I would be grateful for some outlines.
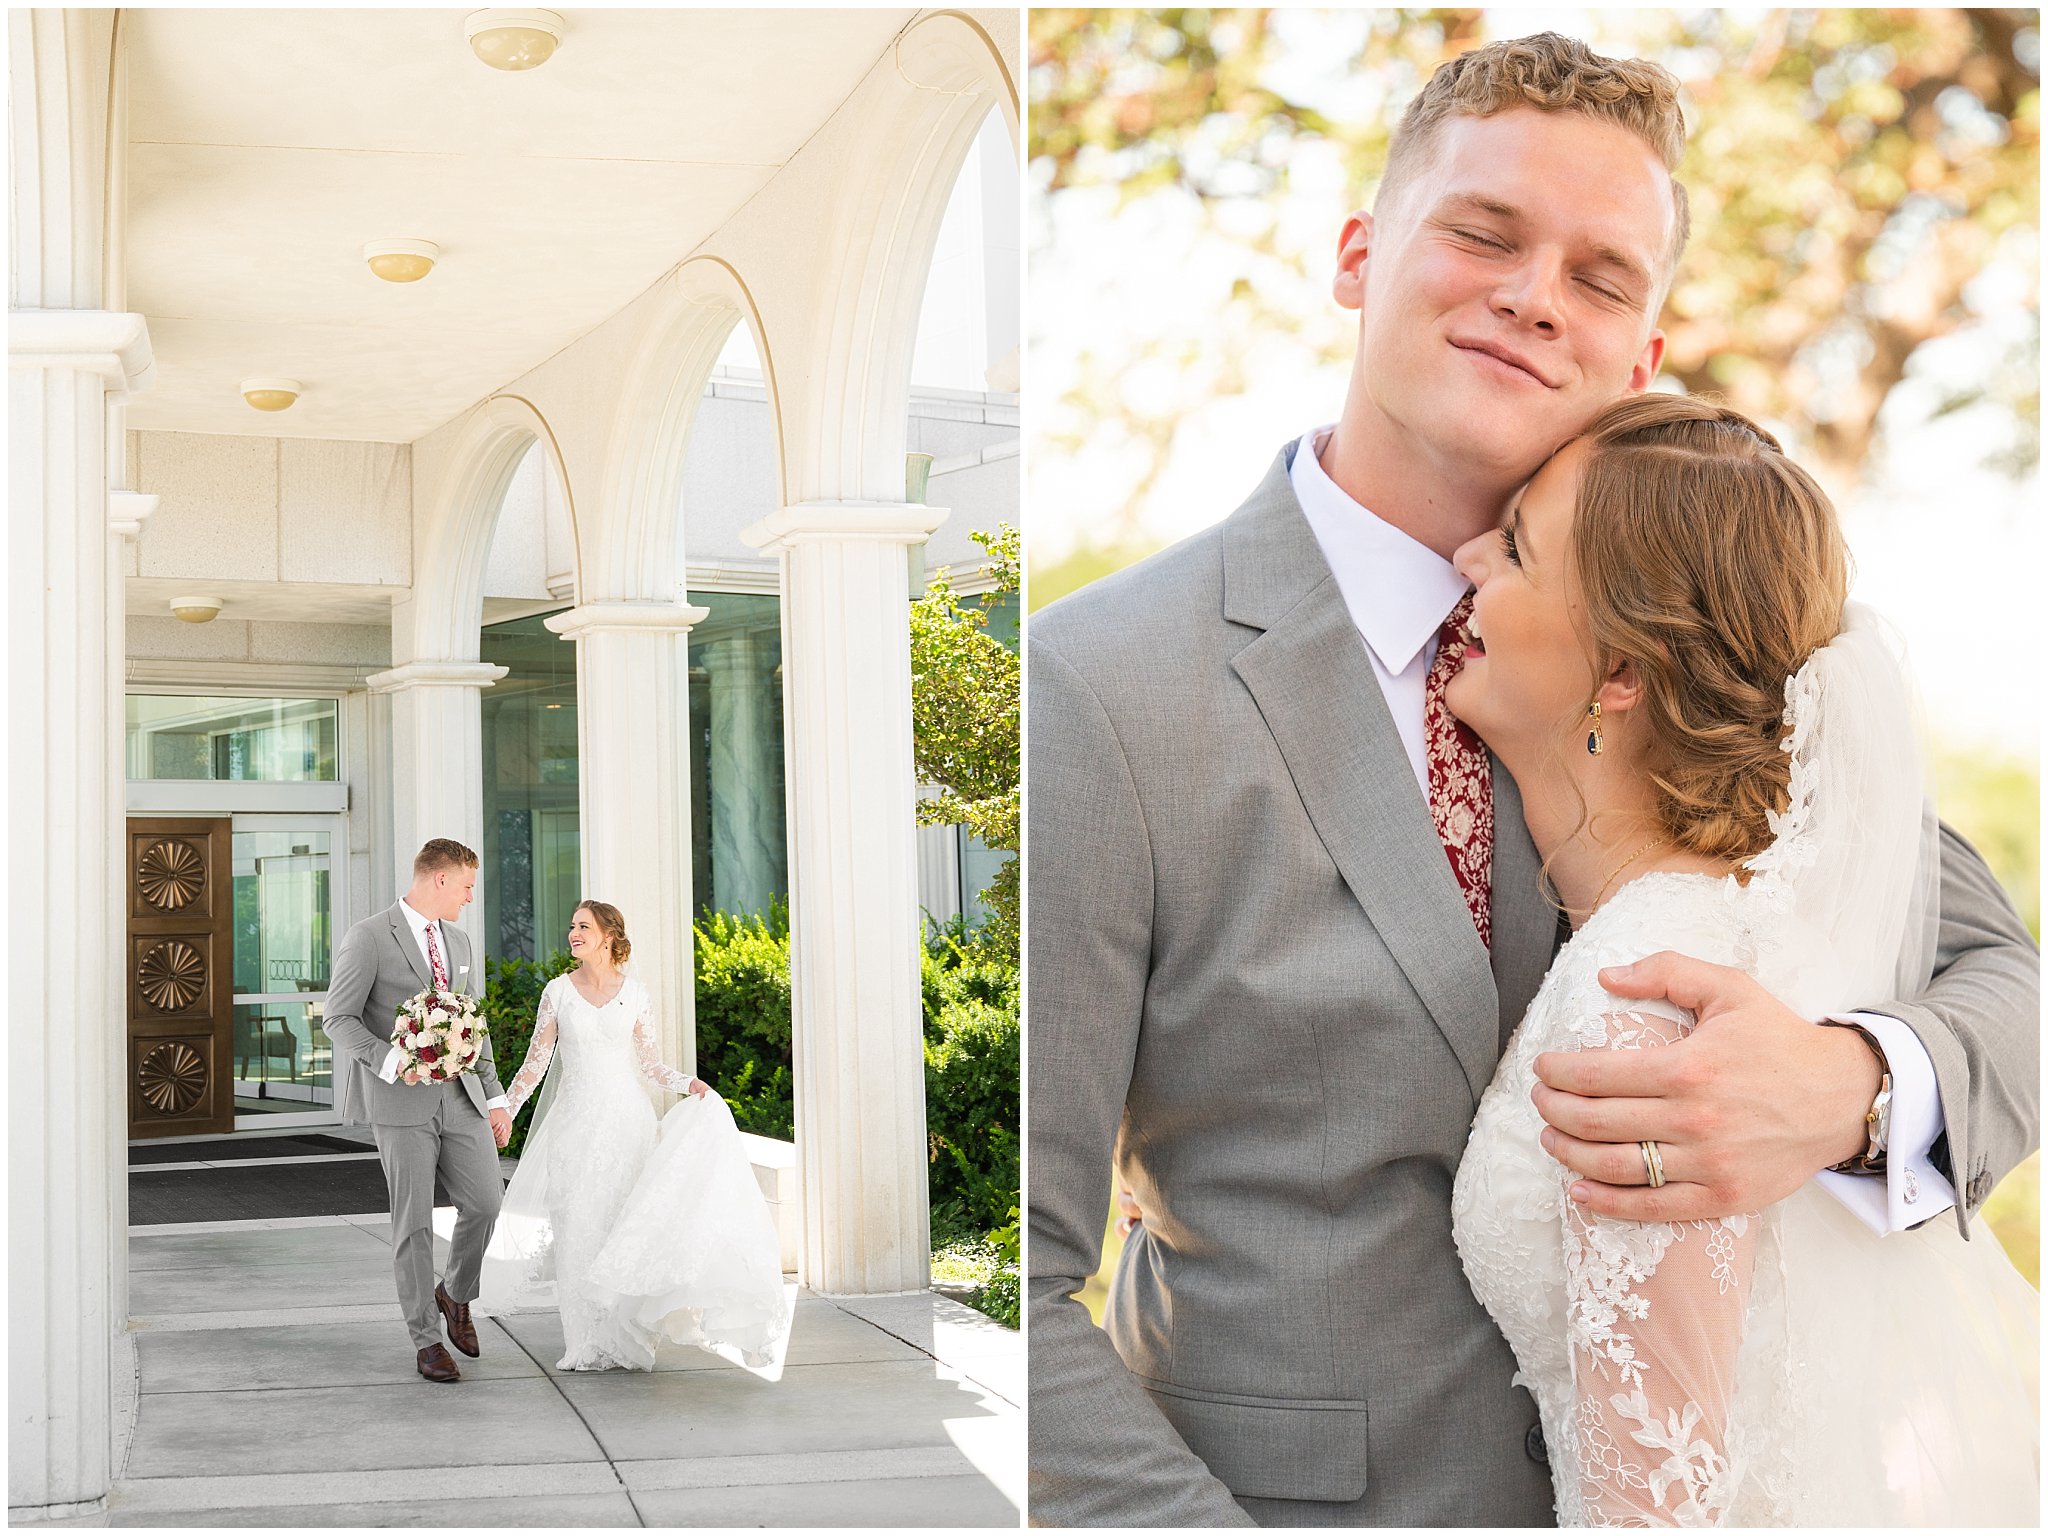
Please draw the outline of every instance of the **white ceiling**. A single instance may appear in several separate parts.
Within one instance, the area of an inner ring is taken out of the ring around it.
[[[833,113],[915,10],[567,10],[563,45],[543,68],[513,75],[481,65],[463,42],[463,10],[127,10],[121,13],[129,60],[128,306],[148,317],[158,381],[129,408],[131,429],[412,442],[549,357],[631,301],[738,210]],[[377,238],[428,238],[444,248],[440,266],[420,283],[396,285],[371,276],[359,248]],[[306,393],[288,413],[258,414],[239,399],[239,381],[255,375],[298,378]]]

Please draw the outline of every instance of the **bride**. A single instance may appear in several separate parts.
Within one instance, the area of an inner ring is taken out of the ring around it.
[[[620,971],[631,952],[622,914],[606,902],[584,901],[574,912],[567,942],[576,967],[547,983],[526,1060],[508,1087],[508,1107],[515,1118],[546,1076],[549,1085],[510,1186],[484,1262],[480,1309],[494,1315],[553,1306],[561,1315],[565,1346],[560,1370],[651,1369],[662,1339],[701,1345],[756,1366],[773,1360],[787,1333],[789,1316],[776,1231],[730,1111],[706,1084],[663,1065],[657,1049],[652,1000],[646,988]],[[646,1085],[686,1095],[658,1123]]]
[[[1688,1224],[1632,1223],[1587,1215],[1531,1099],[1538,1053],[1586,1048],[1655,1049],[1689,1033],[1689,1015],[1608,995],[1597,973],[1668,948],[1741,969],[1815,1020],[1878,997],[1912,995],[1930,972],[1935,926],[1934,823],[1926,809],[1905,683],[1876,621],[1846,601],[1846,554],[1828,501],[1767,435],[1736,413],[1697,400],[1649,394],[1614,405],[1532,479],[1503,528],[1461,548],[1455,562],[1477,589],[1465,665],[1445,697],[1513,773],[1556,900],[1577,931],[1557,957],[1480,1106],[1454,1188],[1454,1234],[1474,1291],[1502,1328],[1540,1409],[1561,1525],[2034,1525],[2038,1518],[2038,1299],[1984,1228],[1966,1242],[1949,1217],[1882,1239],[1814,1183],[1762,1212]],[[1686,1180],[1691,1172],[1644,1142],[1642,1183]]]

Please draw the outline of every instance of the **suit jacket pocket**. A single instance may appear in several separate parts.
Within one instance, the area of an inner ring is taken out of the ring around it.
[[[1200,1391],[1140,1376],[1141,1383],[1187,1445],[1234,1494],[1251,1497],[1349,1503],[1363,1496],[1367,1486],[1368,1412],[1364,1401],[1279,1399]]]

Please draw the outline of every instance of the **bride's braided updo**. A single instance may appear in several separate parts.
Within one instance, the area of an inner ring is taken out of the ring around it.
[[[1813,478],[1785,457],[1776,439],[1740,414],[1704,399],[1646,393],[1610,406],[1588,427],[1571,546],[1599,676],[1623,660],[1633,661],[1643,687],[1637,727],[1664,828],[1679,847],[1710,858],[1737,860],[1757,854],[1772,841],[1767,816],[1787,805],[1791,762],[1781,748],[1786,680],[1839,632],[1847,588],[1847,556],[1834,509]]]

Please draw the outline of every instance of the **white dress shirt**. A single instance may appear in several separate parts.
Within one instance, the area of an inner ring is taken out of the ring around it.
[[[419,913],[401,898],[398,905],[406,919],[428,975],[432,978],[434,971],[433,958],[428,948],[426,935],[431,928],[434,932],[434,941],[442,958],[442,965],[452,987],[457,979],[451,966],[444,925]],[[378,1074],[386,1083],[395,1083],[403,1054],[403,1049],[394,1044]],[[487,1099],[487,1109],[508,1108],[508,1098],[503,1094]]]
[[[1425,682],[1436,651],[1437,630],[1470,585],[1446,559],[1361,506],[1330,479],[1317,457],[1334,427],[1325,426],[1307,433],[1296,446],[1290,483],[1364,644],[1393,721],[1425,798],[1428,782],[1423,720]],[[1858,1013],[1834,1016],[1837,1023],[1858,1023],[1880,1042],[1893,1081],[1887,1178],[1821,1172],[1821,1184],[1877,1233],[1884,1234],[1924,1222],[1954,1206],[1954,1187],[1933,1167],[1928,1154],[1945,1127],[1931,1059],[1915,1033],[1901,1021],[1882,1015]]]

